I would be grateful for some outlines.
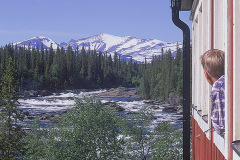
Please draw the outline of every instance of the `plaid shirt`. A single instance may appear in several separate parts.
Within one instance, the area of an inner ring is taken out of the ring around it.
[[[213,126],[216,132],[221,135],[224,133],[225,127],[225,91],[225,77],[223,74],[218,80],[213,83],[210,95],[212,103],[211,113],[211,117],[213,124]]]

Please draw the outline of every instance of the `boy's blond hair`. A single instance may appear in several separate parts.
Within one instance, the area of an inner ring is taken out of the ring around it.
[[[205,52],[201,57],[201,63],[203,67],[203,69],[209,73],[212,76],[217,79],[219,79],[223,74],[224,76],[224,66],[225,62],[224,53],[225,55],[224,51],[222,51],[217,49],[213,49]]]

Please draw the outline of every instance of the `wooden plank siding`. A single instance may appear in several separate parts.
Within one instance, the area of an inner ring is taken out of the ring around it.
[[[202,135],[197,138],[198,135],[204,132],[200,127],[197,122],[193,117],[192,119],[192,151],[193,149],[192,155],[192,159],[195,160],[225,160],[225,158],[223,155],[216,146],[213,141],[213,139],[209,140],[204,133],[203,135]],[[212,133],[211,135],[213,136],[213,132],[210,133]]]

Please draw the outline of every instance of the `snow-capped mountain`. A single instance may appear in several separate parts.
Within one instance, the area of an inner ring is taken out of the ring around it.
[[[162,49],[165,51],[170,49],[173,53],[176,51],[177,43],[170,43],[159,40],[153,39],[140,39],[133,37],[128,36],[124,37],[120,37],[103,33],[105,34],[102,34],[90,37],[77,40],[71,40],[67,43],[63,42],[59,44],[50,39],[46,37],[38,36],[40,37],[34,37],[30,39],[20,42],[19,42],[14,45],[21,46],[28,46],[29,44],[33,47],[39,46],[40,49],[42,42],[44,48],[48,48],[52,45],[53,49],[57,49],[57,46],[67,48],[68,45],[72,46],[74,50],[78,46],[80,50],[83,45],[88,49],[90,47],[91,50],[96,49],[96,51],[109,52],[107,53],[113,54],[116,50],[117,54],[121,55],[121,58],[128,58],[132,57],[134,61],[135,60],[140,62],[144,61],[145,57],[148,59],[151,59],[153,55],[161,55]],[[178,43],[179,47],[182,48],[182,43]]]
[[[46,37],[40,36],[36,36],[38,37],[34,37],[24,41],[13,44],[15,45],[20,46],[24,47],[22,46],[28,47],[29,44],[32,47],[36,48],[38,46],[40,50],[41,44],[43,44],[43,47],[46,48],[50,48],[50,47],[52,43],[52,47],[55,49],[57,48],[58,44],[52,40]]]

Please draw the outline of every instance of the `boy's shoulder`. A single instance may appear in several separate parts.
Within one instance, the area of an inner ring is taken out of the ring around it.
[[[224,90],[225,86],[225,75],[222,75],[218,80],[213,83],[212,89],[218,89],[223,88]]]
[[[212,100],[216,99],[217,94],[221,94],[219,95],[223,100],[225,96],[224,94],[225,92],[225,76],[223,76],[225,75],[221,76],[218,80],[213,83],[211,91],[210,96]]]

